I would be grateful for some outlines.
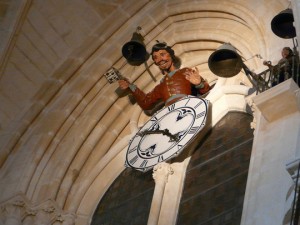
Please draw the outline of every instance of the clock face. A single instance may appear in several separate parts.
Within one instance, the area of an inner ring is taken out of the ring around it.
[[[205,125],[208,108],[208,100],[199,98],[194,96],[188,96],[181,99],[175,103],[162,109],[153,115],[144,125],[131,140],[127,152],[125,166],[134,168],[144,172],[149,170],[157,164],[157,163],[168,160],[174,157],[184,150],[192,141]]]

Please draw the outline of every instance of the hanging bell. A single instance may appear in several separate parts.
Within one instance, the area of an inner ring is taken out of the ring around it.
[[[273,33],[282,38],[287,39],[294,38],[296,35],[296,31],[294,26],[293,25],[294,19],[292,9],[287,9],[282,11],[279,14],[273,18],[271,22],[271,28],[273,32]]]
[[[143,42],[144,39],[140,33],[134,32],[132,36],[132,37],[131,41],[127,42],[122,48],[122,54],[126,59],[129,64],[133,66],[138,66],[147,61],[148,60],[150,55],[149,54],[146,49],[145,45]]]
[[[243,64],[242,60],[240,56],[232,45],[228,43],[226,43],[221,46],[214,52],[211,54],[208,60],[208,64],[209,68],[214,74],[218,76],[227,78],[232,77],[238,74],[241,70],[243,66]]]

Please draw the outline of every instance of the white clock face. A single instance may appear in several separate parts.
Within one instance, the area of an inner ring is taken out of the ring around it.
[[[208,106],[208,100],[192,96],[188,96],[181,99],[175,103],[159,111],[148,121],[144,125],[133,138],[130,143],[127,152],[125,165],[141,171],[147,171],[160,162],[168,160],[177,155],[189,144],[204,126],[206,121]]]

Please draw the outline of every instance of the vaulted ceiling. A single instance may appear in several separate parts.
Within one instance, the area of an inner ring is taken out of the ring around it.
[[[134,129],[131,120],[133,116],[139,118],[135,121],[140,124],[146,117],[136,105],[132,105],[127,97],[120,97],[116,92],[117,84],[109,84],[103,74],[114,66],[123,75],[146,91],[150,90],[155,84],[144,65],[134,67],[127,63],[121,52],[122,46],[130,40],[137,27],[141,27],[140,33],[144,36],[144,42],[148,51],[157,40],[167,42],[182,60],[184,66],[198,67],[204,77],[213,85],[218,78],[209,70],[207,62],[211,53],[223,43],[230,43],[235,46],[249,68],[256,71],[262,70],[262,59],[275,60],[280,58],[280,49],[284,46],[293,44],[288,40],[281,39],[272,33],[270,23],[273,17],[289,6],[288,0],[168,0],[142,0],[138,1],[132,0],[74,0],[70,1],[40,0],[29,0],[25,1],[14,0],[0,2],[1,42],[0,106],[0,166],[9,183],[21,183],[22,191],[35,200],[48,197],[55,199],[62,205],[67,205],[70,193],[80,192],[80,182],[97,167],[99,171],[104,168],[118,145],[125,147]],[[223,80],[229,83],[251,85],[245,75],[241,74],[237,78]],[[157,80],[162,77],[150,58],[148,62],[150,70]],[[17,166],[20,171],[17,175],[13,168]],[[1,187],[4,193],[13,191]],[[255,57],[258,53],[263,59]],[[96,171],[93,179],[98,176]]]

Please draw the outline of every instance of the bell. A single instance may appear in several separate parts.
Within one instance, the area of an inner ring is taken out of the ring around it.
[[[143,42],[144,39],[140,33],[134,32],[132,37],[131,41],[127,42],[122,48],[122,54],[126,59],[129,64],[133,66],[138,66],[147,61],[148,60],[150,55],[149,54],[146,49],[145,45]]]
[[[273,18],[271,22],[271,28],[274,34],[275,34],[280,37],[285,39],[294,38],[296,35],[296,31],[294,26],[293,25],[294,20],[293,13],[291,9],[288,9],[281,11],[278,15]]]
[[[211,54],[208,60],[208,64],[209,68],[214,74],[218,76],[227,78],[232,77],[238,74],[241,70],[243,66],[243,63],[241,58],[234,47],[230,44],[226,43],[221,46],[214,52]]]

